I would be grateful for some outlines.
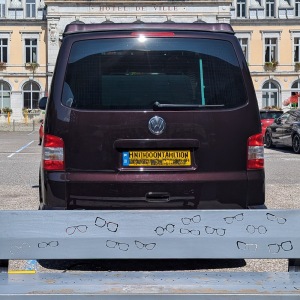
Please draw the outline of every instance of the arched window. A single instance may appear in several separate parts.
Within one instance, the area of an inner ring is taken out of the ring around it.
[[[31,82],[27,82],[23,87],[24,106],[24,108],[31,109],[37,109],[38,107],[38,101],[40,97],[40,88],[36,82],[30,81]]]
[[[11,90],[10,86],[7,82],[3,81],[0,81],[0,109],[6,107],[11,108]]]
[[[291,90],[292,88],[292,92],[300,92],[300,80],[296,81],[292,84]]]
[[[278,84],[273,81],[268,81],[263,85],[262,90],[262,107],[274,106],[277,107],[279,106],[279,88]]]

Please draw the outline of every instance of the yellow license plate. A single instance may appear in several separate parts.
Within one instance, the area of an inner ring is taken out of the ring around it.
[[[162,166],[166,167],[187,166],[191,166],[191,155],[190,151],[186,150],[176,150],[168,151],[165,150],[161,151],[133,151],[123,152],[122,160],[123,166],[127,167],[162,167]]]

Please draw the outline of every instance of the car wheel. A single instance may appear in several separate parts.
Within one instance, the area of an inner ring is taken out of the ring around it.
[[[274,145],[272,141],[271,134],[268,132],[266,132],[264,140],[265,142],[266,148],[270,148],[274,147]]]
[[[293,138],[292,143],[293,151],[298,154],[300,153],[300,136],[297,134],[295,134]]]

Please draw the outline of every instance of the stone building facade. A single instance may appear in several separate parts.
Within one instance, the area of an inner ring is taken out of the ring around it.
[[[231,23],[242,46],[251,72],[257,96],[259,107],[274,106],[289,109],[291,106],[288,101],[292,95],[300,95],[300,0],[234,0],[231,7]],[[298,107],[300,99],[298,96]]]
[[[260,107],[269,106],[276,106],[283,107],[284,100],[288,99],[291,95],[300,92],[300,29],[300,0],[208,0],[204,1],[194,0],[179,1],[175,0],[161,0],[157,1],[145,0],[138,1],[134,0],[110,0],[104,1],[92,0],[15,0],[0,0],[0,108],[9,107],[13,110],[13,119],[24,120],[24,108],[31,114],[37,107],[37,100],[41,97],[48,94],[63,31],[66,25],[75,21],[90,23],[112,22],[119,23],[144,22],[218,22],[231,23],[242,46],[252,75]]]
[[[225,0],[215,0],[201,1],[197,0],[185,1],[166,1],[162,0],[156,1],[138,1],[134,0],[114,1],[101,1],[97,0],[89,1],[84,0],[74,1],[52,0],[46,0],[47,10],[48,36],[48,59],[49,73],[53,72],[59,46],[59,41],[66,25],[75,21],[80,21],[86,23],[97,23],[108,22],[121,23],[144,22],[155,22],[159,23],[166,22],[181,22],[179,23],[206,22],[210,23],[217,22],[229,23],[231,15],[230,9],[231,1]]]
[[[47,51],[46,34],[46,29],[47,23],[45,17],[45,7],[44,3],[27,0],[23,2],[18,0],[9,1],[5,0],[0,0],[0,108],[1,112],[0,116],[0,120],[7,120],[7,108],[11,109],[12,113],[12,117],[16,119],[31,118],[38,114],[36,111],[38,100],[44,93],[47,82],[47,64],[46,55]]]

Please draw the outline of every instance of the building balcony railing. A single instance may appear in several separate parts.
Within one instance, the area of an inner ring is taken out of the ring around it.
[[[272,61],[270,62],[265,62],[265,63],[264,67],[265,71],[273,71],[273,73],[276,69],[278,65],[278,62],[276,61]]]
[[[0,61],[0,70],[2,70],[2,69],[6,68],[6,62],[4,62]]]

